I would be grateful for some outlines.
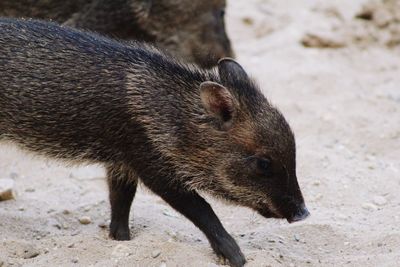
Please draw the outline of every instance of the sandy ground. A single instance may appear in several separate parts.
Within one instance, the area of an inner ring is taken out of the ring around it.
[[[281,109],[291,124],[297,137],[299,181],[312,216],[304,222],[290,225],[284,221],[264,219],[250,210],[210,200],[227,229],[237,240],[248,260],[247,266],[400,266],[400,68],[400,50],[396,44],[398,20],[391,20],[387,10],[378,11],[389,20],[390,28],[375,24],[376,20],[358,20],[354,18],[366,1],[357,0],[315,1],[303,0],[279,1],[233,0],[229,2],[227,26],[239,60],[259,82],[269,99]],[[0,266],[217,266],[218,261],[204,236],[188,221],[142,187],[135,198],[131,220],[133,240],[126,242],[111,241],[107,236],[107,228],[103,227],[109,221],[109,207],[103,169],[98,166],[72,167],[28,155],[10,146],[0,146],[0,178],[13,178],[18,192],[16,200],[0,202]],[[325,44],[315,46],[330,46],[342,48],[305,48],[300,41],[310,35],[324,40]],[[87,215],[92,222],[84,226],[77,220]]]

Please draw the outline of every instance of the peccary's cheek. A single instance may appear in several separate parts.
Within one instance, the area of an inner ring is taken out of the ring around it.
[[[212,41],[210,42],[214,44],[213,48],[213,52],[216,58],[219,59],[225,57],[232,57],[233,53],[230,41],[225,31],[225,29],[224,25],[216,27],[219,28],[216,30],[214,40],[210,40]]]
[[[197,61],[204,67],[211,67],[216,65],[219,59],[226,57],[232,56],[232,51],[231,47],[230,42],[226,34],[224,25],[219,20],[211,18],[208,15],[206,20],[205,18],[204,24],[200,25],[197,40],[193,44],[193,52],[197,58]]]
[[[234,54],[231,45],[230,40],[226,32],[224,20],[222,18],[221,21],[218,23],[217,34],[219,45],[220,45],[223,52],[224,53],[220,56],[223,57],[234,57]]]
[[[238,187],[243,189],[243,191],[248,190],[250,191],[257,187],[256,183],[250,178],[249,179],[249,174],[247,170],[247,166],[246,165],[241,163],[242,162],[232,162],[232,164],[226,168],[226,172],[232,186]]]

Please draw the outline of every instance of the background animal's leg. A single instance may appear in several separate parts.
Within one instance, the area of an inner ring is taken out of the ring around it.
[[[109,190],[109,196],[111,207],[111,212],[110,235],[113,238],[117,240],[130,240],[129,217],[131,205],[136,192],[138,182],[138,178],[133,170],[123,165],[114,165],[107,167],[107,175]]]
[[[195,191],[188,191],[178,185],[172,185],[168,183],[155,183],[143,181],[145,185],[162,198],[174,208],[190,220],[205,234],[214,250],[218,255],[228,260],[232,266],[243,266],[246,261],[239,247],[233,238],[229,235],[208,203]]]

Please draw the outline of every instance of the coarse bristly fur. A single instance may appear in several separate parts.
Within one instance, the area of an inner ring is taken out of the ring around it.
[[[151,47],[136,43],[125,44],[91,33],[87,33],[50,23],[32,20],[0,19],[0,139],[11,141],[27,149],[55,158],[78,162],[100,163],[106,167],[110,192],[111,214],[110,236],[119,240],[130,239],[128,222],[130,207],[136,191],[138,180],[193,222],[207,237],[216,253],[229,260],[231,266],[244,266],[245,259],[234,239],[227,233],[209,205],[196,191],[203,191],[240,205],[250,207],[266,217],[286,218],[290,222],[304,219],[308,214],[296,177],[295,154],[295,141],[292,131],[280,112],[270,104],[239,64],[228,58],[219,61],[217,71],[206,71],[180,63]]]
[[[149,0],[49,0],[42,1],[22,0],[0,0],[0,16],[22,18],[32,18],[55,21],[76,28],[93,31],[110,36],[128,40],[137,40],[152,43],[189,62],[194,62],[203,67],[210,67],[215,66],[220,58],[233,56],[231,44],[226,32],[224,19],[226,0],[159,0],[155,1]]]

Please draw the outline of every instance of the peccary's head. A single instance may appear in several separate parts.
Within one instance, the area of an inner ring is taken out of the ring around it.
[[[211,0],[207,1],[199,0],[163,0],[157,1],[131,0],[133,9],[138,25],[146,35],[150,35],[153,41],[176,56],[183,58],[187,61],[194,62],[203,67],[207,68],[216,65],[219,59],[223,57],[232,57],[233,54],[230,43],[225,30],[224,18],[225,10],[225,0]]]
[[[253,82],[249,78],[240,65],[231,59],[222,59],[217,66],[221,83],[209,82],[203,82],[200,87],[201,102],[213,126],[219,141],[215,141],[212,148],[217,152],[210,156],[210,164],[215,169],[213,181],[213,186],[210,190],[222,197],[238,204],[250,207],[266,217],[285,218],[290,222],[302,220],[310,214],[307,210],[297,181],[296,170],[296,149],[294,135],[282,114],[270,104]]]

